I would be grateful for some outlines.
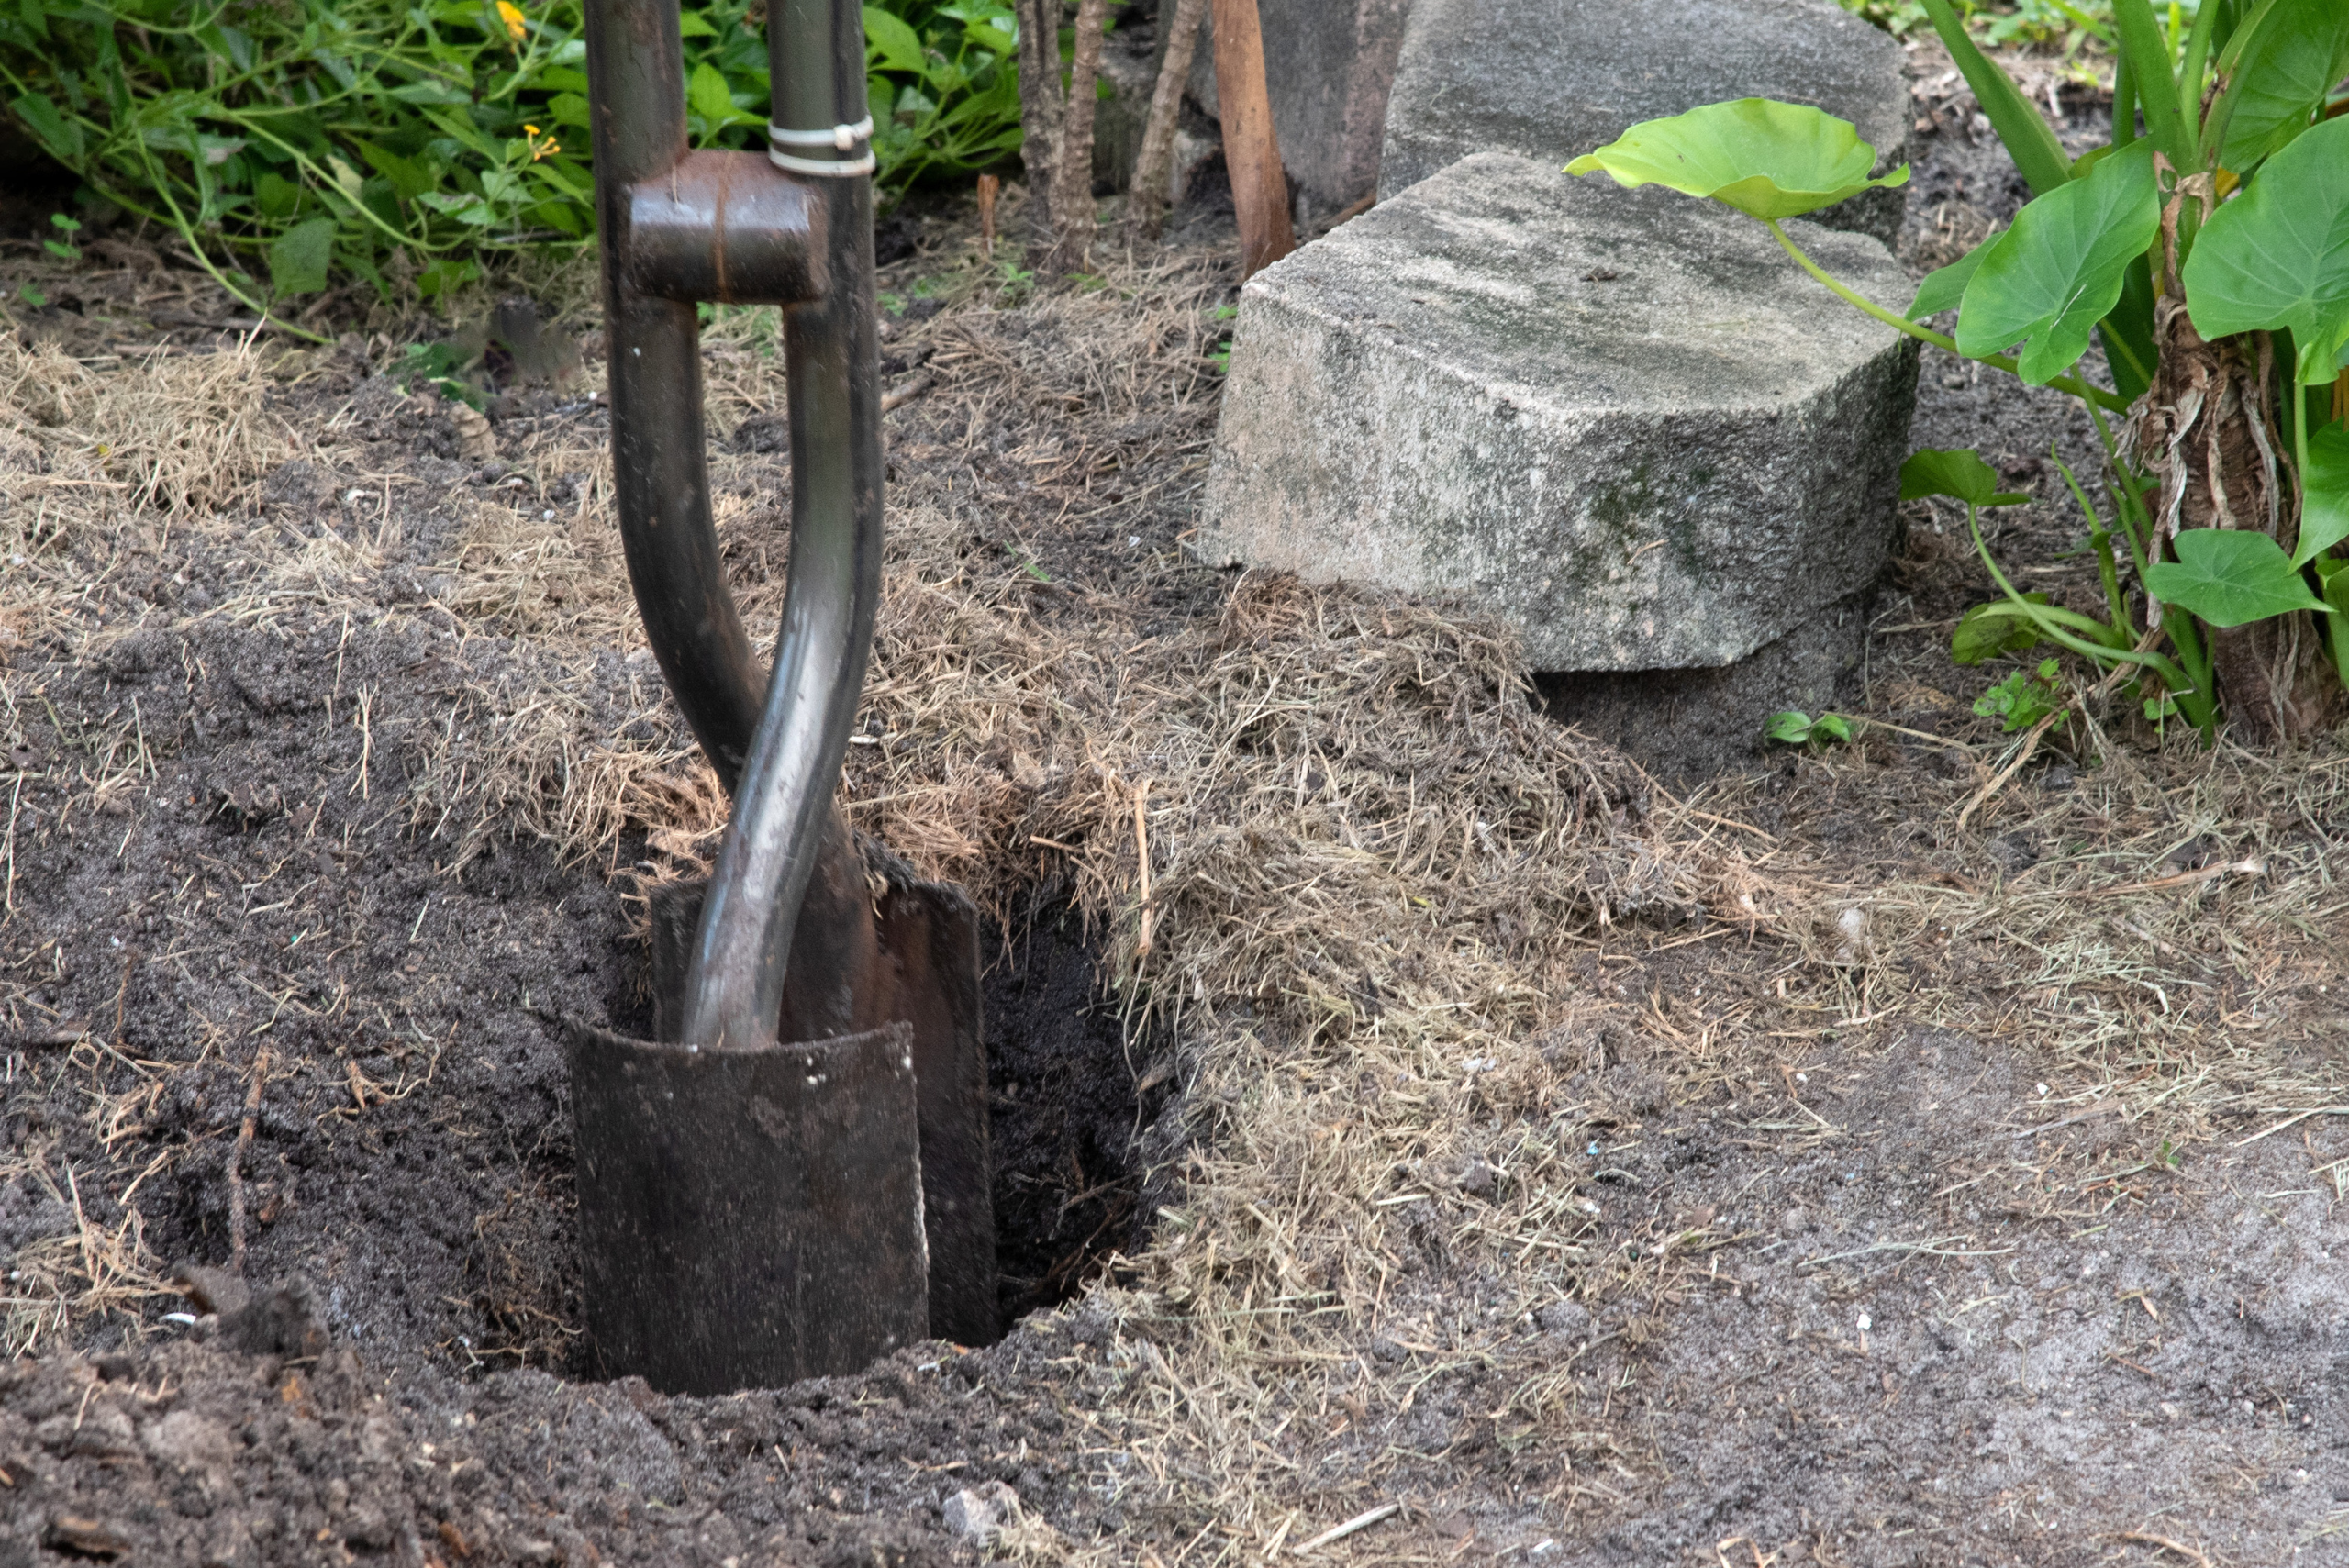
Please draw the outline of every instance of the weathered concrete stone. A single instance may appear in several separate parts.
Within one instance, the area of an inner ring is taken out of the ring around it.
[[[1825,0],[1675,0],[1671,5],[1634,5],[1617,0],[1413,0],[1387,109],[1377,184],[1383,201],[1472,153],[1506,150],[1558,166],[1612,139],[1632,124],[1723,100],[1756,95],[1809,104],[1852,122],[1879,154],[1877,173],[1902,161],[1910,117],[1900,50],[1886,34]],[[1820,216],[1827,226],[1871,233],[1889,244],[1898,233],[1905,195],[1900,190],[1876,190]]]
[[[1377,185],[1388,100],[1405,33],[1405,17],[1412,0],[1259,0],[1269,97],[1283,162],[1297,198],[1299,222],[1307,228],[1371,195]],[[1219,116],[1210,16],[1200,35],[1188,83],[1189,96],[1210,117]],[[1172,17],[1173,0],[1162,0],[1161,16]]]
[[[1630,755],[1655,777],[1675,787],[1731,771],[1748,771],[1770,751],[1765,733],[1769,715],[1792,708],[1809,713],[1847,707],[1861,697],[1867,628],[1876,591],[1870,586],[1808,613],[1802,624],[1731,664],[1699,669],[1544,673],[1535,675],[1535,690],[1551,717]]]
[[[1627,193],[1605,179],[1571,180],[1550,163],[1490,153],[1465,160],[1261,272],[1244,288],[1197,547],[1210,559],[1421,593],[1464,595],[1522,628],[1532,668],[1552,672],[1723,666],[1787,632],[1818,608],[1873,581],[1887,550],[1917,374],[1913,342],[1836,300],[1799,272],[1752,219],[1656,188]],[[1878,241],[1797,221],[1787,231],[1827,268],[1887,306],[1906,303],[1909,280]]]

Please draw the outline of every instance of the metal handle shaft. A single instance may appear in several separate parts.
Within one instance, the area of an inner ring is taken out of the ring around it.
[[[676,0],[590,0],[587,37],[607,303],[616,486],[628,563],[656,658],[707,754],[737,799],[696,940],[682,1038],[689,1046],[751,1049],[774,1042],[796,922],[818,859],[848,848],[829,828],[829,809],[861,690],[879,591],[882,488],[870,179],[859,172],[806,179],[808,239],[822,245],[795,286],[823,289],[818,297],[786,308],[785,342],[793,480],[793,541],[789,579],[773,674],[763,681],[726,584],[709,505],[696,306],[646,287],[646,267],[632,258],[630,220],[636,210],[690,211]],[[865,116],[861,10],[848,0],[785,0],[772,16],[775,123],[784,128],[853,126]],[[709,215],[712,245],[724,242],[723,205]],[[648,206],[638,189],[654,181],[669,184]]]

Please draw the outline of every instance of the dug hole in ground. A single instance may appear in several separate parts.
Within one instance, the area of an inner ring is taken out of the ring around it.
[[[984,907],[1008,1334],[993,1346],[920,1345],[860,1374],[707,1400],[595,1380],[581,1346],[563,1058],[544,1015],[640,1020],[646,888],[705,865],[724,808],[643,649],[618,553],[594,378],[497,402],[488,434],[395,382],[391,338],[312,353],[161,323],[228,314],[199,277],[128,244],[39,273],[50,302],[0,342],[0,1045],[6,1046],[0,1562],[897,1564],[1005,1557],[1176,1568],[1310,1555],[1315,1561],[1649,1564],[2258,1563],[2349,1561],[2341,1205],[2349,1179],[2342,1072],[2349,760],[2336,740],[2280,757],[2112,723],[2054,735],[1992,792],[2013,743],[1969,711],[1984,676],[1949,665],[1948,626],[1988,588],[1950,517],[1915,508],[1847,708],[1900,727],[1828,751],[1733,752],[1709,783],[1664,782],[1544,716],[1507,635],[1462,607],[1210,572],[1189,560],[1235,249],[1210,213],[1164,251],[1103,262],[1099,285],[1035,292],[983,256],[966,214],[944,211],[891,272],[887,596],[844,797],[855,823]],[[2005,514],[1993,545],[2057,597],[2094,580],[2044,444],[2086,456],[2065,406],[1927,355],[1916,442],[1979,446],[2035,504]],[[724,314],[707,341],[720,535],[754,628],[779,604],[788,515],[772,318]],[[1905,261],[1921,274],[2020,203],[2002,155],[1929,80]]]

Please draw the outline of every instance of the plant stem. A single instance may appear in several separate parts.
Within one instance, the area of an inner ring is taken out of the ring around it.
[[[253,310],[262,322],[321,346],[332,341],[326,337],[273,317],[266,306],[256,301],[229,280],[207,257],[193,226],[185,219],[153,164],[153,158],[143,143],[139,144],[141,156],[147,162],[157,191],[171,210],[175,224],[195,259],[228,295]]]
[[[2149,0],[2113,0],[2114,28],[2119,40],[2119,52],[2132,62],[2151,139],[2181,173],[2196,170],[2194,142],[2181,114],[2179,85],[2171,67],[2169,48]]]
[[[1776,220],[1764,219],[1765,227],[1785,250],[1817,281],[1854,306],[1906,335],[1945,350],[2012,373],[2017,373],[2016,362],[2009,355],[1966,356],[1951,338],[1920,325],[1873,303],[1820,268],[1787,236]],[[2116,395],[2069,374],[2050,379],[2045,384],[2117,411],[2125,411],[2127,405]]]
[[[2201,735],[2207,746],[2214,740],[2216,713],[2215,684],[2209,656],[2193,617],[2176,606],[2164,606],[2162,622],[2189,677],[2187,687],[2172,691],[2179,706]]]
[[[2090,503],[2070,467],[2058,457],[2054,444],[2051,441],[2050,455],[2088,522],[2091,546],[2097,556],[2101,584],[2106,593],[2111,625],[2120,626],[2128,623],[2126,601],[2120,585],[2110,534],[2099,514]],[[2116,514],[2122,509],[2116,504]]]
[[[2116,62],[2110,134],[2111,144],[2117,148],[2126,147],[2136,139],[2136,89],[2127,56],[2120,56]]]
[[[2203,83],[2221,6],[2199,6],[2178,75],[2178,92],[2181,110],[2189,132],[2199,132]],[[2218,149],[2214,147],[2205,150],[2213,156]]]
[[[2130,547],[2132,565],[2142,584],[2148,561],[2159,552],[2150,512],[2144,507],[2143,498],[2120,455],[2119,449],[2099,407],[2092,401],[2087,407],[2106,454],[2109,471],[2118,483],[2120,505],[2116,512],[2124,528]]]
[[[2192,686],[2176,662],[2158,654],[2091,642],[2063,629],[2042,613],[2046,607],[2027,601],[2000,570],[1987,550],[1978,526],[1978,508],[1968,505],[1968,526],[1978,554],[1998,586],[2046,639],[2084,656],[2100,666],[2108,662],[2135,663],[2161,674],[2173,690]]]
[[[2297,561],[2300,520],[2305,517],[2307,497],[2306,478],[2309,464],[2307,440],[2307,405],[2309,387],[2296,379],[2289,384],[2294,413],[2294,456],[2296,500],[2294,556]]]

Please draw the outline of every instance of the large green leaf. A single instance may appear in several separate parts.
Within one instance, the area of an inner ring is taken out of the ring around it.
[[[2151,594],[2217,628],[2230,628],[2299,610],[2323,610],[2327,607],[2310,593],[2300,573],[2271,537],[2254,530],[2202,528],[2181,531],[2174,539],[2177,561],[2149,563],[2144,583]]]
[[[2237,58],[2226,95],[2228,116],[2221,165],[2242,173],[2280,150],[2305,130],[2334,83],[2349,73],[2349,6],[2337,0],[2277,0],[2260,19]]]
[[[2349,537],[2349,429],[2335,424],[2312,433],[2308,439],[2308,469],[2303,477],[2303,507],[2294,563],[2304,563],[2334,544]]]
[[[863,16],[868,55],[874,63],[888,69],[918,74],[927,72],[924,50],[915,29],[899,17],[873,5],[863,7]]]
[[[1982,259],[1998,237],[1994,236],[1980,242],[1956,261],[1930,273],[1921,281],[1917,295],[1905,314],[1911,321],[1920,321],[1959,306],[1965,292]]]
[[[2023,343],[2017,370],[2025,382],[2041,385],[2067,371],[2086,350],[2092,329],[2120,301],[2130,260],[2146,250],[2158,230],[2161,206],[2149,146],[2140,142],[2099,161],[2085,177],[2028,203],[2006,233],[1992,241],[1965,292],[1956,339],[1962,352],[1980,358]]]
[[[2032,500],[2027,494],[1999,492],[1997,473],[1972,449],[1920,449],[1905,461],[1899,472],[1900,499],[1905,501],[1937,495],[1953,497],[1976,507],[2019,505]]]
[[[1657,183],[1693,195],[1714,198],[1764,221],[1792,217],[1830,206],[1872,186],[1898,187],[1909,178],[1906,164],[1877,179],[1868,177],[1876,155],[1851,124],[1813,108],[1758,97],[1703,106],[1681,115],[1633,125],[1616,141],[1573,161],[1566,172],[1580,176],[1603,170],[1627,188]]]
[[[2195,328],[2207,339],[2254,330],[2291,329],[2299,359],[2298,376],[2304,384],[2331,379],[2342,333],[2349,328],[2349,117],[2336,117],[2305,133],[2267,161],[2243,193],[2221,206],[2204,225],[2183,271],[2187,302]]]
[[[70,166],[78,161],[84,150],[79,127],[62,114],[52,100],[42,95],[28,93],[16,97],[11,106],[19,118],[52,156]]]
[[[290,228],[269,247],[267,257],[274,294],[283,296],[314,294],[326,287],[335,221],[331,218],[319,216]]]

